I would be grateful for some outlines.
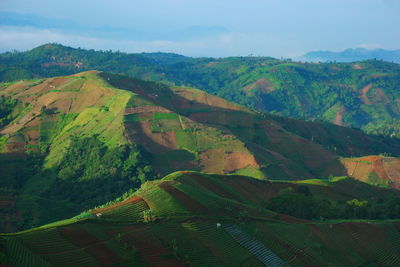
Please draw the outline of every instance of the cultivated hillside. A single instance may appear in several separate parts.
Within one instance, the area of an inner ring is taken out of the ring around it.
[[[161,81],[174,85],[195,87],[220,96],[230,101],[246,105],[261,111],[266,111],[298,119],[327,121],[335,124],[360,128],[369,133],[400,137],[399,122],[400,117],[399,98],[400,65],[381,61],[371,60],[348,63],[301,63],[264,57],[234,57],[217,59],[211,58],[190,58],[177,55],[160,53],[148,54],[134,54],[114,53],[110,51],[101,51],[75,49],[54,44],[48,44],[23,53],[7,53],[0,55],[0,80],[4,81],[71,74],[92,69],[123,74],[128,76],[146,80]]]
[[[212,173],[230,173],[243,174],[262,179],[301,179],[348,175],[348,168],[343,163],[342,156],[363,156],[384,153],[400,155],[400,142],[396,139],[368,136],[357,130],[342,127],[291,120],[259,113],[196,89],[184,87],[176,87],[133,79],[118,75],[95,71],[87,71],[75,75],[2,84],[0,92],[1,114],[0,170],[2,174],[0,185],[1,214],[7,219],[1,221],[2,231],[12,231],[68,217],[80,211],[107,201],[148,181],[177,170],[195,170]],[[395,186],[396,182],[384,186]]]
[[[160,180],[146,183],[136,192],[123,199],[78,215],[74,218],[18,233],[0,235],[0,262],[12,266],[102,266],[107,265],[130,266],[266,266],[357,266],[365,265],[382,266],[396,266],[400,264],[400,226],[398,221],[372,221],[359,219],[380,216],[391,217],[391,209],[383,211],[390,201],[400,201],[399,192],[381,189],[347,178],[339,178],[329,181],[268,182],[241,176],[208,175],[195,172],[177,172]],[[272,210],[285,210],[285,202],[279,201],[288,197],[297,199],[286,213],[295,213],[297,217],[309,217],[314,220],[296,218]],[[380,198],[381,216],[369,206],[377,205],[376,198]],[[340,220],[329,217],[329,211],[335,209],[342,211],[334,213],[344,218]]]

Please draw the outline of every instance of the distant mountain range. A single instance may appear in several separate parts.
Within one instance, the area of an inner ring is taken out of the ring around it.
[[[382,60],[390,62],[400,63],[400,50],[395,50],[373,49],[358,48],[352,49],[351,48],[340,52],[324,51],[313,51],[306,54],[299,59],[303,61],[319,62],[330,62],[334,61],[339,62],[353,62],[357,61],[373,59]]]

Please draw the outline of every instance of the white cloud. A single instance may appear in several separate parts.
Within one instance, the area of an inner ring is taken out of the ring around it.
[[[80,35],[68,34],[53,30],[32,28],[33,27],[16,27],[0,26],[0,52],[14,50],[25,51],[46,43],[54,42],[69,46],[85,48],[89,49],[116,50],[127,52],[172,52],[190,56],[209,56],[214,57],[247,55],[252,54],[256,55],[273,56],[279,57],[283,47],[290,49],[290,44],[264,34],[225,33],[215,36],[191,40],[178,41],[164,40],[139,41],[131,40],[118,40],[89,37]]]
[[[361,48],[363,48],[371,50],[374,49],[383,48],[378,44],[366,43],[364,44],[360,44],[356,47]]]

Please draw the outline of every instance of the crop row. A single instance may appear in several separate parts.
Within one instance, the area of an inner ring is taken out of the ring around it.
[[[267,266],[282,266],[286,263],[281,259],[274,253],[270,249],[266,248],[264,244],[250,236],[250,235],[242,231],[238,226],[234,225],[229,225],[223,227],[227,233],[229,233],[233,238],[235,240],[241,245],[245,248],[258,259]]]
[[[185,263],[191,266],[218,266],[220,265],[215,256],[200,242],[191,235],[183,228],[178,224],[170,224],[160,227],[158,226],[152,227],[152,230],[158,238],[159,238],[169,246],[180,258],[184,259]]]
[[[211,250],[211,252],[218,256],[225,265],[234,265],[238,263],[246,260],[252,256],[248,251],[240,246],[230,235],[225,232],[220,223],[206,222],[191,222],[182,224],[183,227],[189,231],[194,232],[204,245]]]
[[[50,229],[40,230],[20,235],[18,238],[21,242],[35,253],[44,254],[53,253],[57,253],[62,252],[68,250],[76,249],[76,247],[67,240],[60,235],[56,228],[52,228]]]
[[[126,220],[137,221],[143,219],[143,211],[148,209],[146,202],[142,201],[139,202],[134,204],[127,204],[117,208],[107,211],[103,212],[104,219],[105,218],[122,220]]]
[[[15,238],[7,238],[6,241],[6,251],[11,261],[10,262],[10,267],[28,266],[37,267],[50,267],[51,265],[39,257],[35,255],[19,241]]]

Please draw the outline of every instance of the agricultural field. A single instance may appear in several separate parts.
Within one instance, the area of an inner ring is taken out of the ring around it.
[[[387,157],[383,160],[386,173],[354,170],[354,156],[362,156],[382,154],[400,155],[400,143],[397,139],[365,135],[362,131],[338,126],[293,120],[255,111],[194,88],[173,86],[134,79],[119,75],[96,71],[88,71],[72,75],[2,84],[0,92],[0,107],[3,115],[0,132],[0,170],[3,176],[0,182],[0,195],[13,199],[13,207],[4,207],[1,212],[6,215],[6,223],[0,225],[2,231],[16,231],[70,217],[79,212],[112,200],[126,192],[134,190],[147,181],[155,180],[174,171],[189,170],[220,174],[241,174],[264,180],[326,179],[331,176],[354,175],[357,179],[381,186],[398,187],[397,159]]]
[[[397,266],[400,262],[400,223],[399,219],[383,220],[362,219],[343,214],[343,218],[330,218],[306,219],[267,209],[273,200],[292,190],[295,194],[317,198],[321,201],[330,201],[334,205],[354,199],[368,201],[391,194],[395,199],[400,199],[400,194],[397,190],[379,188],[345,177],[335,178],[324,184],[314,182],[262,181],[250,177],[234,175],[213,175],[196,172],[183,171],[173,173],[158,181],[147,182],[138,190],[116,201],[87,211],[71,219],[20,232],[0,235],[0,262],[13,266],[102,266],[107,265],[130,266],[134,265],[149,266],[277,266],[285,265],[298,266],[355,266],[369,264],[375,266]],[[344,190],[351,187],[351,193]]]
[[[0,68],[0,81],[7,82],[28,79],[68,75],[85,70],[97,69],[101,71],[118,73],[134,78],[161,82],[170,85],[199,88],[211,94],[215,94],[227,100],[261,111],[296,119],[328,122],[338,125],[359,128],[370,134],[400,137],[399,119],[400,111],[398,104],[399,94],[398,89],[399,79],[399,64],[377,60],[343,63],[316,63],[294,62],[290,60],[265,57],[192,58],[174,54],[157,53],[143,54],[122,54],[118,52],[77,49],[56,44],[46,44],[25,52],[0,54],[0,61],[4,63]],[[76,67],[76,62],[82,62],[80,66]]]

